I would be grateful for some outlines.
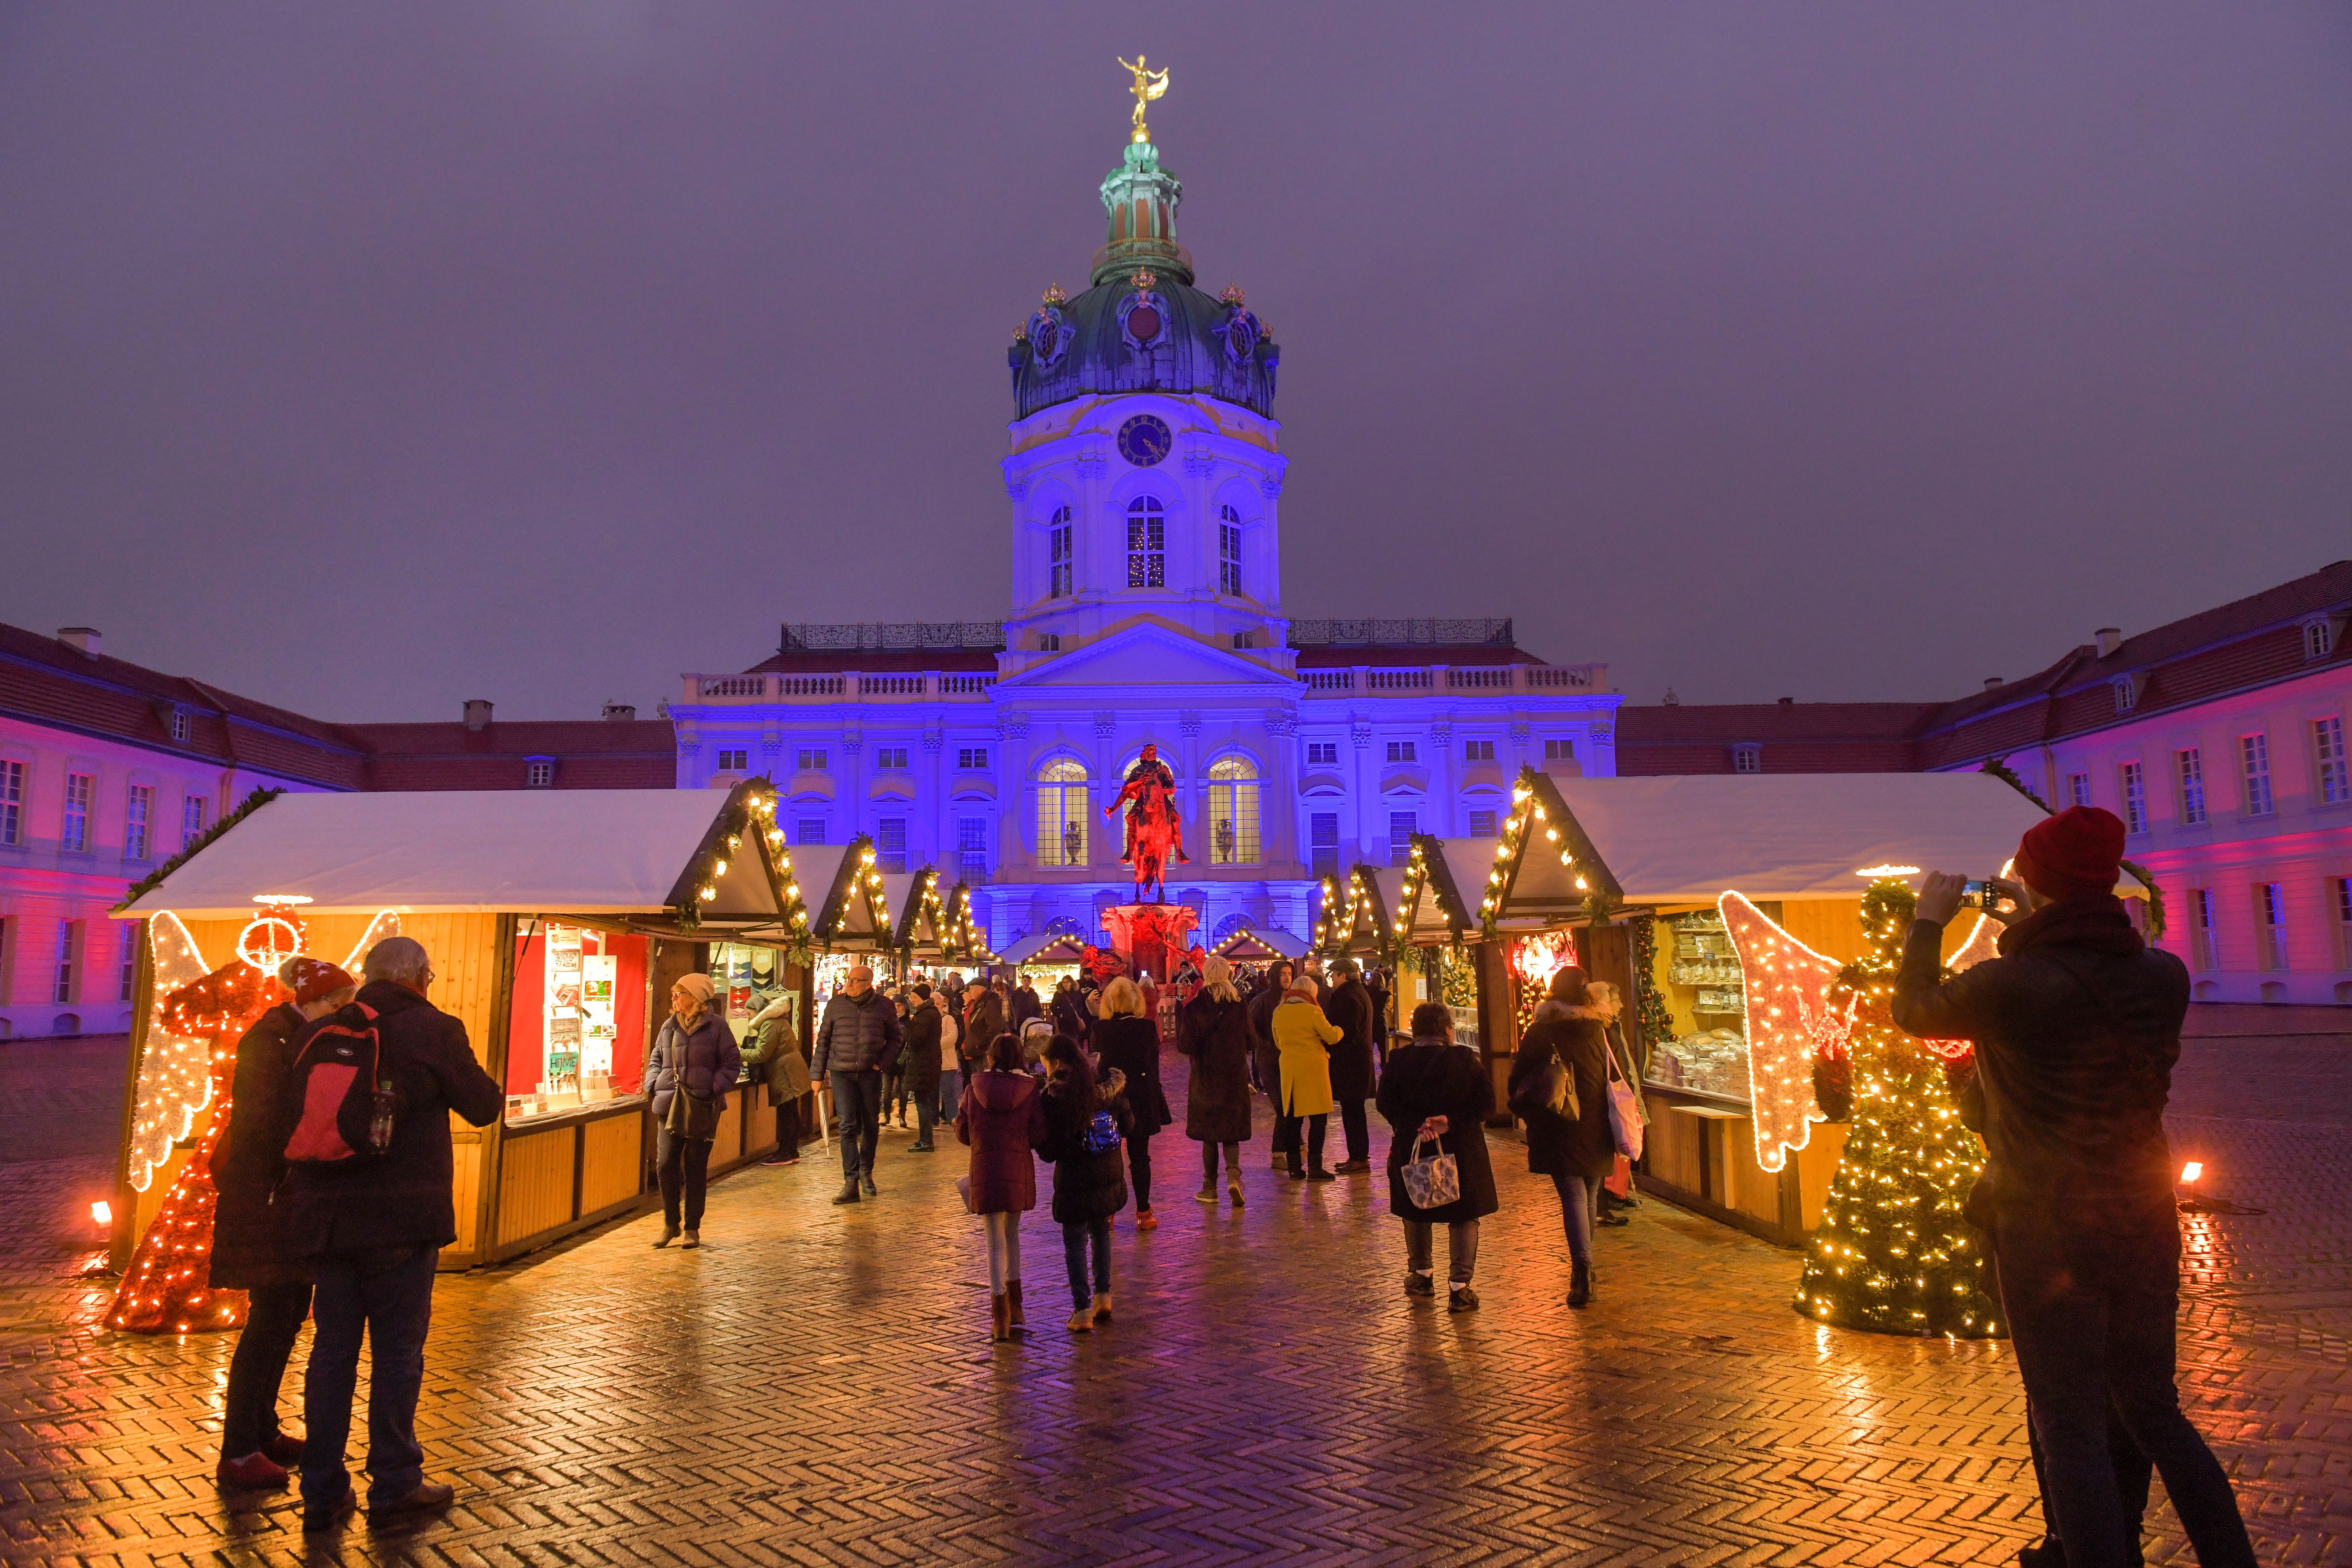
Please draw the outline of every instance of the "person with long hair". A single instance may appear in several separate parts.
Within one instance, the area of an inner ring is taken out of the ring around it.
[[[1473,1288],[1481,1219],[1499,1207],[1483,1124],[1495,1105],[1492,1078],[1476,1054],[1454,1044],[1451,1011],[1441,1002],[1419,1004],[1412,1016],[1412,1041],[1391,1052],[1379,1088],[1377,1109],[1394,1131],[1387,1162],[1392,1210],[1405,1224],[1408,1262],[1405,1289],[1409,1296],[1433,1296],[1433,1226],[1445,1224],[1449,1241],[1449,1311],[1476,1311],[1480,1302]],[[1460,1192],[1454,1200],[1425,1208],[1415,1205],[1402,1175],[1404,1169],[1430,1140],[1454,1160]]]
[[[1066,1326],[1070,1332],[1085,1332],[1111,1319],[1110,1218],[1127,1204],[1126,1166],[1118,1142],[1132,1121],[1122,1076],[1115,1070],[1098,1079],[1088,1056],[1067,1036],[1055,1036],[1045,1052],[1049,1076],[1044,1093],[1044,1134],[1036,1145],[1039,1155],[1055,1166],[1053,1214],[1062,1229],[1073,1311]],[[1087,1266],[1091,1249],[1091,1292]]]
[[[1018,1230],[1021,1215],[1035,1207],[1034,1148],[1045,1137],[1044,1098],[1037,1079],[1024,1068],[1018,1037],[1003,1032],[988,1046],[984,1069],[973,1075],[962,1093],[955,1123],[957,1139],[971,1149],[967,1182],[969,1208],[982,1218],[986,1243],[992,1297],[992,1343],[1025,1335]]]
[[[1557,970],[1516,1055],[1507,1083],[1509,1109],[1525,1121],[1529,1171],[1552,1177],[1559,1198],[1572,1268],[1568,1305],[1580,1308],[1590,1301],[1593,1288],[1591,1223],[1594,1188],[1613,1168],[1617,1150],[1607,1110],[1607,1043],[1600,1013],[1591,1005],[1587,974],[1573,964]]]
[[[1178,1049],[1192,1062],[1187,1096],[1186,1135],[1201,1143],[1203,1173],[1196,1201],[1215,1206],[1218,1154],[1222,1147],[1231,1204],[1237,1209],[1244,1203],[1239,1163],[1239,1145],[1250,1138],[1252,1127],[1249,1077],[1252,1039],[1246,1007],[1232,982],[1230,963],[1223,957],[1212,955],[1204,962],[1201,989],[1179,1012]]]
[[[1272,1011],[1272,1031],[1278,1050],[1281,1087],[1280,1111],[1287,1137],[1287,1172],[1292,1180],[1329,1181],[1336,1177],[1324,1164],[1323,1152],[1328,1117],[1333,1106],[1330,1064],[1332,1047],[1343,1039],[1343,1031],[1326,1017],[1318,1003],[1318,984],[1314,978],[1300,976]],[[1298,1142],[1302,1122],[1306,1131],[1307,1155],[1303,1166]]]
[[[1123,1074],[1132,1122],[1126,1142],[1138,1231],[1154,1230],[1158,1222],[1151,1206],[1151,1138],[1173,1119],[1160,1077],[1160,1041],[1158,1027],[1142,988],[1123,975],[1114,979],[1104,990],[1093,1043],[1097,1071]]]
[[[1286,1168],[1290,1148],[1288,1139],[1293,1130],[1281,1117],[1279,1050],[1272,1034],[1272,1016],[1297,974],[1296,967],[1286,959],[1276,959],[1268,964],[1248,1003],[1248,1016],[1253,1041],[1251,1066],[1253,1085],[1275,1107],[1276,1117],[1272,1147],[1272,1165],[1276,1170]]]

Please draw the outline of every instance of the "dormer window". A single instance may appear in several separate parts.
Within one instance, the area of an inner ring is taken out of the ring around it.
[[[2303,628],[2304,654],[2306,662],[2315,662],[2328,658],[2333,653],[2336,629],[2332,619],[2321,618],[2305,623]]]
[[[1761,774],[1761,743],[1740,743],[1732,748],[1733,773],[1743,774]]]
[[[2126,677],[2113,682],[2115,711],[2118,714],[2129,713],[2136,708],[2139,683],[2138,677]]]
[[[533,789],[551,787],[556,771],[556,759],[550,757],[533,757],[526,760],[526,786]]]
[[[1158,498],[1146,495],[1129,502],[1127,508],[1127,587],[1165,587],[1165,507]]]
[[[173,743],[184,745],[190,741],[193,726],[193,716],[185,707],[173,706],[169,716],[169,733]]]

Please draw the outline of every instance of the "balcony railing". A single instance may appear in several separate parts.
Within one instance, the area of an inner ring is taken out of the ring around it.
[[[862,674],[851,671],[829,674],[751,674],[686,677],[686,699],[690,703],[818,702],[842,700],[982,700],[997,678],[994,674],[961,673]]]
[[[1354,694],[1360,689],[1367,694],[1403,696],[1430,693],[1441,689],[1449,692],[1503,695],[1517,692],[1568,693],[1602,690],[1606,665],[1555,666],[1515,664],[1493,666],[1359,667],[1352,668],[1314,668],[1299,672],[1307,698]]]

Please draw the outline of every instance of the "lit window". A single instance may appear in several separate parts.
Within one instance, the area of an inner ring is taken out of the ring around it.
[[[1339,859],[1339,816],[1335,813],[1316,813],[1309,816],[1310,873],[1318,879],[1337,876]]]
[[[129,786],[127,795],[123,854],[127,859],[146,860],[150,854],[155,791],[151,785],[134,784]]]
[[[988,868],[988,822],[984,816],[965,816],[958,819],[956,879],[965,881],[984,880]]]
[[[2306,624],[2304,629],[2305,656],[2307,661],[2316,661],[2328,658],[2333,651],[2334,629],[2332,622],[2323,619]]]
[[[207,802],[205,797],[194,795],[184,796],[182,828],[184,849],[193,846],[206,829]]]
[[[2274,806],[2265,732],[2241,737],[2242,771],[2244,783],[2244,813],[2251,816],[2269,816],[2273,812]]]
[[[527,760],[526,781],[528,788],[545,788],[552,786],[555,770],[555,761],[549,758],[532,758]]]
[[[1575,760],[1574,741],[1566,737],[1545,740],[1545,759],[1549,762]]]
[[[796,767],[798,771],[824,771],[828,766],[828,752],[824,749],[799,749],[796,757]]]
[[[908,750],[902,747],[883,747],[877,750],[877,768],[883,770],[906,770],[908,766]]]
[[[1065,505],[1055,511],[1049,524],[1049,597],[1067,597],[1073,593],[1074,576],[1073,533],[1071,507]]]
[[[1226,505],[1221,507],[1220,539],[1220,592],[1237,596],[1243,593],[1242,552],[1243,529],[1241,516],[1235,508]]]
[[[1475,809],[1468,813],[1469,837],[1474,839],[1494,839],[1498,837],[1497,811],[1494,809]]]
[[[1209,770],[1208,815],[1212,864],[1254,864],[1260,857],[1260,805],[1256,769],[1244,758],[1228,756],[1213,763]]]
[[[1495,761],[1495,742],[1491,740],[1468,740],[1464,742],[1464,761],[1469,763]]]
[[[1756,743],[1746,743],[1733,746],[1732,752],[1733,770],[1736,773],[1755,774],[1761,773],[1761,746]]]
[[[717,767],[719,772],[748,771],[748,749],[719,749],[717,752]]]
[[[89,848],[89,820],[94,792],[94,775],[70,772],[67,775],[59,847],[69,852],[87,852]]]
[[[1043,866],[1085,866],[1088,860],[1088,774],[1083,763],[1065,756],[1049,761],[1038,773],[1036,821],[1038,861]]]
[[[1307,763],[1309,766],[1337,766],[1338,743],[1332,742],[1309,742],[1307,745]]]
[[[2145,782],[2142,763],[2136,761],[2122,763],[2119,768],[2119,791],[2122,802],[2125,825],[2128,833],[2136,834],[2147,831]]]
[[[24,797],[26,769],[22,762],[0,759],[0,845],[15,846],[22,842]]]
[[[2348,772],[2341,716],[2334,716],[2312,721],[2318,795],[2323,804],[2336,805],[2352,802],[2352,772]]]
[[[1391,763],[1412,763],[1416,761],[1416,742],[1410,741],[1401,741],[1391,740],[1386,743],[1386,761]]]
[[[2210,972],[2217,967],[2215,900],[2212,889],[2200,888],[2190,889],[2191,939],[2191,964],[2198,972]]]
[[[2176,766],[2180,795],[2180,820],[2184,826],[2202,825],[2208,821],[2200,749],[2192,747],[2176,752]]]
[[[2288,951],[2285,929],[2284,885],[2275,881],[2255,884],[2253,890],[2258,937],[2262,944],[2261,960],[2263,970],[2279,971],[2288,968]]]
[[[2088,774],[2079,773],[2067,775],[2067,799],[2071,805],[2086,806],[2091,804],[2090,778]]]
[[[1127,510],[1128,587],[1160,587],[1165,585],[1165,523],[1163,505],[1156,497],[1145,496],[1129,503]]]
[[[1391,866],[1405,866],[1410,860],[1412,838],[1417,831],[1417,814],[1411,811],[1391,812],[1389,821],[1389,858]]]
[[[972,771],[988,769],[989,765],[989,750],[985,747],[959,748],[957,766],[959,770]]]
[[[906,868],[907,824],[905,818],[882,818],[877,822],[877,866],[880,871],[893,874],[903,873]]]
[[[56,946],[52,999],[55,1004],[67,1004],[75,1000],[74,990],[75,970],[79,952],[81,935],[80,922],[70,920],[60,920]]]
[[[824,818],[798,818],[795,839],[796,843],[803,846],[821,846],[826,843],[827,826]]]

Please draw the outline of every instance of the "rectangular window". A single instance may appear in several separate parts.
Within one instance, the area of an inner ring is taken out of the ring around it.
[[[2200,749],[2192,747],[2176,752],[2176,769],[2179,785],[2180,819],[2183,826],[2199,826],[2208,822]]]
[[[2285,927],[2284,885],[2276,882],[2255,884],[2253,892],[2261,967],[2267,971],[2283,971],[2288,967],[2288,949]]]
[[[52,994],[52,1003],[61,1005],[74,1002],[75,973],[81,943],[81,923],[71,920],[60,920],[56,946]]]
[[[877,750],[877,768],[883,770],[906,770],[908,766],[908,750],[902,747],[883,747]]]
[[[825,771],[828,766],[828,752],[824,749],[801,749],[797,752],[796,765],[797,771]]]
[[[970,882],[984,882],[988,870],[988,822],[984,816],[965,816],[958,818],[956,879]]]
[[[172,741],[176,744],[184,744],[188,742],[192,730],[192,716],[186,709],[174,706],[171,715],[169,728]]]
[[[2317,792],[2322,804],[2337,805],[2352,802],[2352,772],[2348,772],[2341,716],[2333,716],[2312,721]]]
[[[551,759],[537,758],[527,760],[526,779],[527,786],[532,788],[547,788],[552,785],[556,763]]]
[[[146,860],[150,854],[155,791],[152,785],[133,784],[127,788],[124,851],[126,859]]]
[[[2127,713],[2135,710],[2137,687],[2134,680],[2128,678],[2115,682],[2113,686],[2114,705],[2116,714]]]
[[[880,818],[877,824],[877,866],[881,872],[892,874],[904,873],[907,864],[907,824],[905,818]]]
[[[66,777],[66,787],[60,837],[60,848],[73,852],[88,852],[89,847],[91,806],[94,796],[94,775],[69,772]]]
[[[2137,834],[2147,831],[2147,810],[2143,764],[2137,761],[2121,763],[2118,770],[2119,793],[2123,807],[2123,816],[2127,833]]]
[[[717,767],[719,772],[739,771],[748,771],[748,749],[722,749],[717,752]]]
[[[2332,622],[2324,619],[2306,624],[2304,629],[2305,657],[2309,662],[2327,658],[2332,653],[2334,638]]]
[[[1733,770],[1736,773],[1749,774],[1759,774],[1761,771],[1760,744],[1737,744],[1733,749]]]
[[[1128,587],[1160,587],[1165,585],[1165,519],[1155,511],[1150,516],[1130,515],[1128,521]]]
[[[1073,592],[1074,566],[1072,527],[1068,521],[1069,508],[1064,507],[1055,513],[1055,523],[1049,534],[1049,597],[1069,597]]]
[[[2212,889],[2200,888],[2189,890],[2191,949],[2191,967],[2201,973],[2218,968],[2216,940],[2215,900]]]
[[[2249,816],[2271,816],[2274,810],[2266,732],[2241,737],[2242,769],[2244,784],[2243,811]]]
[[[2329,879],[2329,891],[2336,930],[2336,966],[2340,969],[2352,969],[2352,877],[2339,877]]]
[[[1243,593],[1242,548],[1243,533],[1237,510],[1230,505],[1223,508],[1220,527],[1220,586],[1222,594],[1239,595]]]
[[[1546,762],[1572,761],[1575,757],[1574,740],[1568,738],[1554,738],[1544,741]]]
[[[137,922],[120,922],[122,932],[122,960],[120,982],[120,1001],[129,1003],[134,999],[141,926]]]
[[[1335,813],[1313,813],[1309,817],[1310,872],[1318,879],[1336,877],[1339,864],[1339,816]]]
[[[14,846],[23,843],[23,816],[26,768],[22,761],[0,760],[0,845]]]
[[[183,849],[189,847],[205,833],[206,826],[207,802],[205,797],[199,795],[184,796],[182,825]]]
[[[798,818],[795,838],[797,844],[804,846],[821,846],[826,843],[826,824],[824,818]]]
[[[1312,766],[1337,766],[1337,742],[1309,742],[1307,745],[1307,765]]]
[[[1391,866],[1404,866],[1410,862],[1412,837],[1417,831],[1417,815],[1413,812],[1391,812],[1389,821],[1389,858]]]
[[[1494,839],[1498,837],[1497,813],[1495,809],[1475,809],[1468,813],[1469,837],[1474,839]]]
[[[959,770],[972,771],[985,770],[990,766],[988,748],[984,747],[959,747],[957,765]]]
[[[1416,761],[1416,742],[1410,741],[1399,741],[1391,740],[1386,743],[1386,759],[1389,763],[1412,763]]]
[[[2085,806],[2091,804],[2090,778],[2088,773],[2070,773],[2066,777],[2066,799],[2069,805]]]
[[[1467,763],[1490,762],[1495,760],[1494,742],[1490,740],[1471,740],[1464,742],[1464,761]]]

